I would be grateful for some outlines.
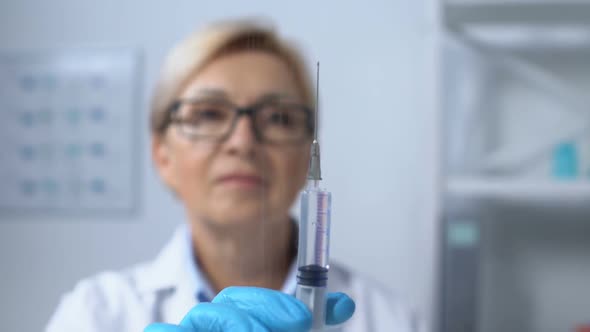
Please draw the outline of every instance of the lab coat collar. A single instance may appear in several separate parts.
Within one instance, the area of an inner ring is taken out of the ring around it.
[[[175,291],[175,293],[180,293],[188,297],[183,300],[187,302],[193,301],[196,305],[197,300],[196,298],[199,293],[209,296],[214,295],[208,282],[200,270],[193,256],[192,245],[189,228],[185,225],[181,225],[176,229],[172,238],[157,256],[155,260],[148,265],[146,270],[137,281],[138,290],[143,293],[158,292],[168,290]],[[294,295],[296,288],[296,274],[297,268],[295,259],[291,265],[286,279],[282,288],[282,292]]]
[[[183,284],[188,284],[188,287],[193,286],[193,290],[196,289],[195,280],[192,280],[189,269],[186,265],[185,250],[186,226],[182,225],[175,230],[171,240],[165,246],[151,263],[149,263],[143,275],[137,281],[138,291],[147,293],[160,291],[166,289],[174,289]]]

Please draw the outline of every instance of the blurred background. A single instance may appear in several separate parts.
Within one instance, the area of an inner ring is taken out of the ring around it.
[[[283,34],[298,42],[309,59],[310,73],[316,60],[321,61],[320,131],[325,185],[333,194],[331,257],[388,286],[421,314],[431,331],[581,331],[590,321],[590,170],[590,1],[477,0],[303,1],[141,1],[7,0],[0,2],[0,280],[3,331],[41,331],[64,293],[80,279],[105,270],[116,270],[153,258],[185,217],[180,206],[158,180],[150,161],[148,121],[150,94],[163,57],[174,44],[199,27],[218,19],[251,16],[271,18]]]

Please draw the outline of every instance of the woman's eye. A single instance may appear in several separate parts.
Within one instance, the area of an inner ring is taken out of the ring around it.
[[[278,111],[273,113],[272,113],[269,120],[273,124],[274,124],[287,127],[291,126],[293,123],[291,116],[288,112],[284,112]]]
[[[228,116],[227,111],[221,108],[209,107],[204,108],[201,107],[197,108],[193,108],[188,114],[187,118],[188,122],[194,124],[215,123],[222,122],[226,120]]]
[[[298,125],[297,117],[291,112],[287,111],[281,111],[279,110],[274,112],[269,116],[268,121],[270,124],[286,128],[290,128]]]
[[[220,120],[224,118],[224,112],[218,109],[203,109],[205,110],[200,110],[198,116],[201,120],[209,120],[211,121]]]

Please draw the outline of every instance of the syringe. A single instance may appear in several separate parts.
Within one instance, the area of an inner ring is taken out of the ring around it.
[[[329,261],[330,218],[331,206],[331,193],[318,187],[321,179],[320,154],[320,147],[317,139],[319,100],[319,61],[317,65],[315,128],[314,138],[311,148],[311,155],[307,186],[301,195],[301,213],[299,227],[298,267],[296,297],[307,305],[312,313],[313,320],[311,332],[324,330],[326,317],[326,293],[328,277]]]

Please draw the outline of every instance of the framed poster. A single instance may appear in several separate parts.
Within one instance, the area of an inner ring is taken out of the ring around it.
[[[137,52],[126,50],[95,50],[91,51],[63,51],[30,53],[0,52],[0,213],[23,213],[34,212],[49,213],[92,212],[105,213],[133,211],[137,202],[138,122],[139,57]]]

